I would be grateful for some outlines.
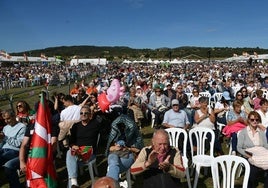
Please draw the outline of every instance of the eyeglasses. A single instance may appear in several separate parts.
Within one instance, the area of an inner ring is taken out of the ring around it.
[[[88,115],[90,113],[88,112],[80,112],[80,115]]]
[[[24,106],[21,105],[17,105],[17,108],[22,108]]]
[[[253,121],[259,122],[259,119],[250,119],[251,122],[255,122]]]

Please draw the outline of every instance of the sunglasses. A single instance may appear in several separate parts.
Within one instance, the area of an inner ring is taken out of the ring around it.
[[[17,108],[22,108],[24,106],[21,105],[17,105]]]
[[[90,113],[88,112],[80,112],[80,115],[88,115]]]
[[[253,121],[259,122],[259,119],[250,119],[251,122],[255,122]]]

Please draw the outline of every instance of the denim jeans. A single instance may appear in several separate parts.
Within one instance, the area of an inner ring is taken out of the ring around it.
[[[0,166],[4,165],[6,162],[19,156],[19,151],[11,149],[3,148],[5,149],[1,148],[0,151]]]
[[[117,181],[119,180],[119,174],[128,170],[134,162],[134,157],[132,153],[129,154],[128,158],[120,157],[116,154],[110,153],[108,157],[108,167],[106,176],[110,177]]]
[[[78,162],[81,162],[79,161],[78,161],[78,157],[75,155],[71,155],[71,150],[69,149],[66,154],[66,163],[68,175],[69,178],[77,178],[78,170]],[[92,155],[90,159],[91,160],[92,160],[97,157],[94,155]]]
[[[17,171],[20,167],[20,164],[19,157],[17,157],[8,161],[3,165],[5,170],[5,174],[9,183],[9,187],[12,188],[18,188],[22,187],[20,181],[19,182],[19,177]]]

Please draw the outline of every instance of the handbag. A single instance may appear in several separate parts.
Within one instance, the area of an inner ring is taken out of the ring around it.
[[[263,156],[268,156],[268,149],[265,148],[260,146],[256,146],[251,148],[246,149],[246,152],[250,154],[251,155],[253,156],[248,160],[249,162],[250,163],[255,166],[263,169],[266,170],[268,169],[268,158]]]

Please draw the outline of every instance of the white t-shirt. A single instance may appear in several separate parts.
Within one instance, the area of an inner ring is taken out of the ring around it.
[[[67,107],[63,110],[62,111],[60,115],[60,121],[73,120],[80,120],[80,114],[81,106],[76,105],[72,105]]]

